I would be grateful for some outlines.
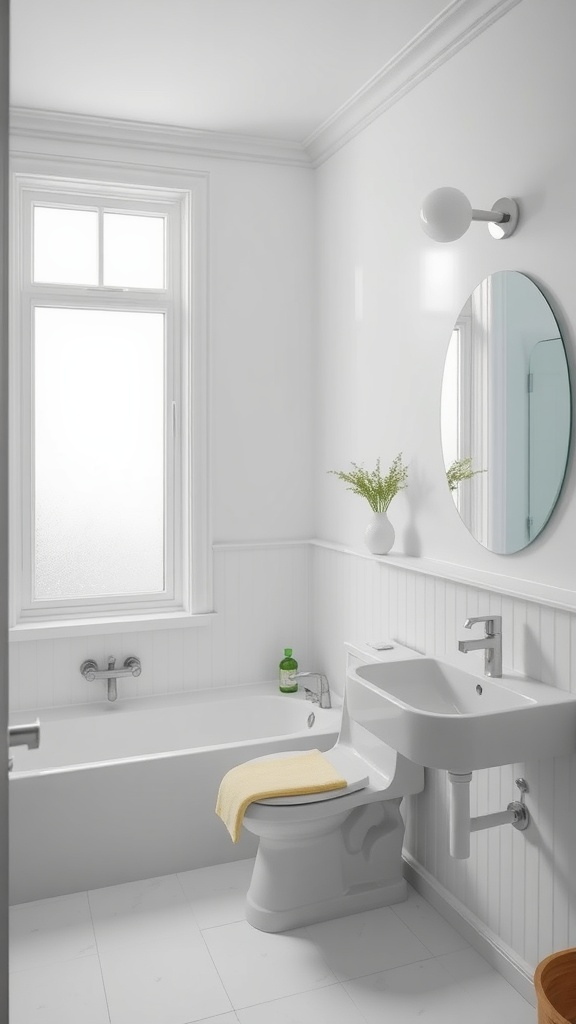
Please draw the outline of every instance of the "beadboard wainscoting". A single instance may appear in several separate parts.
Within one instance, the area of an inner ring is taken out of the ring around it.
[[[208,624],[187,628],[160,629],[80,637],[17,642],[10,644],[10,703],[13,711],[105,700],[105,682],[86,682],[79,673],[80,664],[87,658],[95,658],[100,666],[112,654],[119,665],[129,655],[140,657],[143,672],[139,678],[126,677],[118,680],[118,697],[134,697],[276,680],[279,662],[285,646],[292,646],[300,665],[307,666],[310,646],[309,544],[305,542],[281,542],[277,543],[214,545],[214,604],[216,615]]]
[[[470,813],[478,815],[500,810],[519,796],[513,780],[522,775],[529,783],[527,800],[532,822],[524,833],[507,826],[472,834],[470,860],[458,861],[448,856],[448,774],[428,769],[424,793],[412,798],[405,841],[413,882],[419,871],[430,899],[431,886],[475,926],[485,945],[492,944],[503,963],[507,959],[527,982],[536,963],[553,950],[576,945],[576,892],[573,866],[576,862],[576,756],[506,766],[473,773]],[[316,545],[312,553],[313,603],[313,659],[335,684],[344,680],[344,640],[395,639],[421,652],[482,671],[483,651],[460,655],[456,646],[466,617],[487,612],[503,616],[503,665],[576,693],[576,615],[558,609],[392,566],[385,559],[375,560]]]

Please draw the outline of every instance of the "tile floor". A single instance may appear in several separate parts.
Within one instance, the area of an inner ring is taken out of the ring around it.
[[[11,1024],[271,1024],[492,1024],[535,1024],[536,1011],[413,890],[405,903],[312,926],[281,935],[269,935],[251,928],[244,920],[243,902],[253,862],[244,861],[19,905],[11,910]]]

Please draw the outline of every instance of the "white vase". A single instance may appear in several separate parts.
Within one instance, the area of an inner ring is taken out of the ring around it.
[[[365,531],[365,543],[371,553],[375,555],[383,555],[388,553],[392,547],[395,539],[395,532],[393,527],[388,518],[387,511],[373,513],[372,521],[370,522]]]

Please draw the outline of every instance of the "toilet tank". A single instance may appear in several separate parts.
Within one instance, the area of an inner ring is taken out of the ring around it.
[[[338,742],[351,746],[360,756],[384,775],[390,779],[402,780],[404,794],[420,792],[424,786],[424,768],[408,760],[369,731],[355,719],[349,708],[345,688],[341,728]],[[380,661],[376,651],[372,652],[362,645],[346,644],[346,678],[350,669],[354,669],[371,662]]]

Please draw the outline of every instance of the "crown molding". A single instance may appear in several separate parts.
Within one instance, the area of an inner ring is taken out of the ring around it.
[[[452,0],[447,7],[390,60],[386,65],[311,134],[304,141],[303,145],[309,155],[313,167],[319,166],[423,80],[446,62],[456,53],[497,21],[522,0]]]
[[[19,107],[11,109],[11,134],[14,149],[18,149],[17,140],[27,138],[52,142],[117,147],[121,146],[173,154],[280,164],[309,168],[319,166],[456,53],[519,4],[523,0],[453,0],[420,32],[409,41],[387,64],[302,142],[212,131],[137,121]]]
[[[10,131],[14,149],[18,149],[16,140],[28,138],[50,142],[136,148],[151,151],[175,154],[310,167],[310,158],[300,142],[241,135],[90,115],[83,115],[20,107],[13,107],[10,112]]]

